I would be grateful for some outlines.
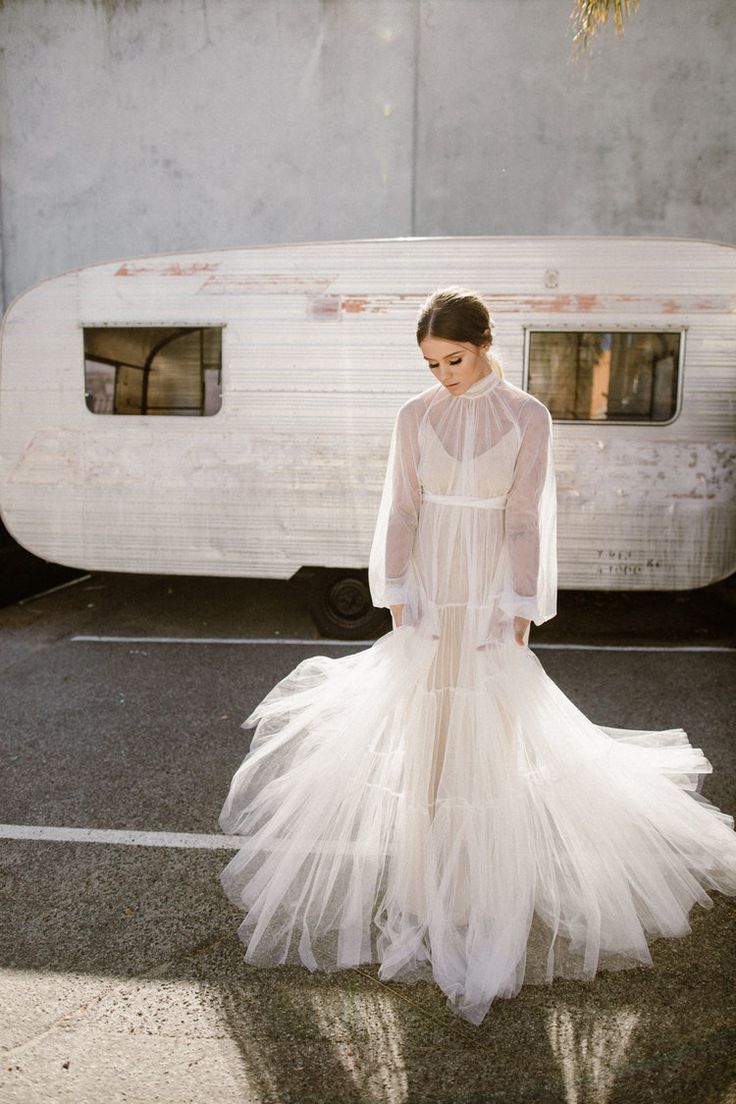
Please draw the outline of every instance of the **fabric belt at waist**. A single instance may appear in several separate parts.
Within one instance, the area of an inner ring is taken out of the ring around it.
[[[451,505],[468,506],[480,508],[488,508],[503,509],[506,505],[507,495],[495,497],[470,497],[462,496],[444,495],[422,490],[422,501],[428,501]]]

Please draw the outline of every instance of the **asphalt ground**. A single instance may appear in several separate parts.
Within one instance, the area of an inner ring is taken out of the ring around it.
[[[377,979],[377,964],[322,975],[297,966],[260,970],[246,963],[236,929],[243,915],[224,898],[217,876],[237,845],[220,833],[217,817],[250,735],[238,726],[269,688],[308,654],[342,655],[366,644],[321,642],[297,593],[280,582],[99,573],[0,609],[2,796],[0,919],[0,1101],[255,1102],[564,1102],[570,1104],[634,1101],[736,1103],[736,900],[713,893],[712,909],[693,908],[689,935],[652,944],[654,967],[599,974],[593,982],[527,986],[512,1000],[498,999],[477,1029],[451,1013],[438,986],[426,982],[410,987]],[[736,814],[736,733],[733,720],[736,592],[732,580],[694,592],[636,593],[560,592],[558,617],[532,632],[530,642],[549,675],[594,722],[619,727],[684,728],[714,765],[702,793],[728,812]]]

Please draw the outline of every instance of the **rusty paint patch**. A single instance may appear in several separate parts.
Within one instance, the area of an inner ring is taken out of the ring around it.
[[[365,296],[354,295],[343,297],[343,310],[347,313],[351,313],[355,314],[367,312],[371,310],[369,297]],[[381,308],[385,311],[385,307]]]
[[[212,272],[217,270],[220,266],[219,262],[206,262],[202,261],[184,265],[172,261],[168,265],[146,264],[135,265],[137,264],[124,263],[115,271],[114,276],[136,276],[146,274],[154,274],[158,276],[190,276],[205,272]]]
[[[617,294],[602,294],[508,295],[486,291],[481,292],[492,304],[494,313],[502,314],[567,313],[585,313],[596,311],[615,313],[626,307],[633,313],[673,314],[678,313],[728,313],[736,311],[736,298],[732,296],[684,296],[677,298],[647,295]]]
[[[309,304],[309,309],[312,316],[320,318],[328,317],[335,318],[339,317],[341,305],[341,297],[338,295],[322,295],[312,297]]]
[[[581,312],[590,311],[596,309],[599,305],[599,297],[594,294],[589,295],[577,295],[574,300],[576,309]]]
[[[708,312],[725,313],[736,311],[736,299],[732,296],[683,296],[677,299],[659,296],[626,294],[596,294],[512,295],[481,288],[479,293],[492,303],[494,312],[499,314],[570,313],[584,314],[596,311],[616,313],[626,306],[633,314],[647,313],[660,314]],[[426,291],[390,294],[372,297],[356,292],[343,294],[343,309],[352,313],[384,312],[390,304],[413,300],[420,301],[426,299]]]

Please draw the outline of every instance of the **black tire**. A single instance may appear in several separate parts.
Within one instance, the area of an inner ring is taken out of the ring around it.
[[[324,636],[347,640],[377,637],[390,628],[391,621],[389,611],[375,608],[372,604],[366,571],[343,569],[325,569],[316,572],[311,582],[308,600],[309,611],[317,628]]]

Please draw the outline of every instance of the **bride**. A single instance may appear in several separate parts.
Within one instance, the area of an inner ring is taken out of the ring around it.
[[[400,406],[394,425],[369,561],[372,602],[391,609],[392,629],[365,650],[339,658],[309,657],[273,687],[240,727],[255,729],[249,750],[233,777],[218,823],[244,843],[219,875],[224,892],[246,914],[238,930],[248,962],[261,967],[293,962],[324,971],[377,962],[379,979],[411,984],[422,979],[440,985],[451,1011],[479,1025],[496,997],[514,997],[524,983],[550,982],[556,977],[590,979],[600,970],[652,964],[651,941],[689,933],[688,914],[695,903],[712,908],[708,890],[736,895],[735,820],[701,795],[702,781],[713,766],[681,728],[652,731],[604,727],[587,718],[549,677],[528,645],[530,623],[540,625],[556,614],[556,494],[551,417],[544,403],[506,380],[491,348],[494,323],[482,298],[465,288],[449,287],[432,293],[418,314],[417,344],[436,382]]]

